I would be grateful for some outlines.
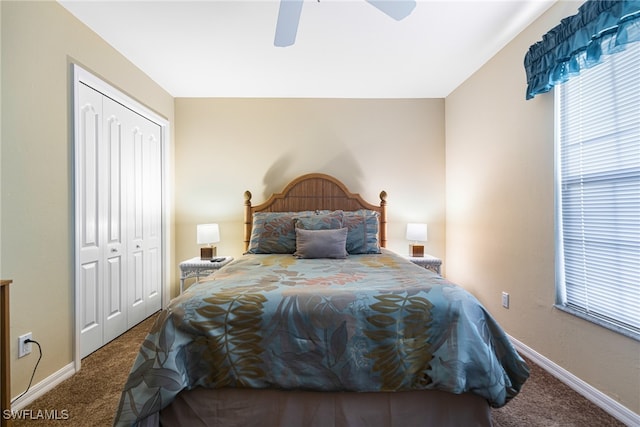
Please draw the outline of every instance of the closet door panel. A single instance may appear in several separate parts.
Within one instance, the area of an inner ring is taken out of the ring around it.
[[[128,328],[138,323],[146,318],[144,291],[144,265],[143,252],[139,250],[133,253],[130,259],[131,261],[129,267],[130,272],[129,276],[128,293]]]
[[[79,303],[82,303],[81,320],[81,328],[80,332],[81,336],[81,344],[80,349],[81,357],[84,357],[103,345],[102,303],[100,279],[100,271],[97,261],[83,264],[80,271],[81,277],[81,294]]]
[[[79,136],[81,140],[77,154],[78,176],[77,182],[79,195],[78,200],[80,205],[78,222],[80,221],[79,234],[79,252],[81,264],[88,262],[95,262],[99,259],[101,247],[100,224],[100,213],[101,205],[99,201],[100,196],[99,185],[100,181],[99,176],[101,169],[99,164],[100,148],[99,142],[101,138],[102,124],[102,100],[100,94],[82,85],[80,96],[81,102],[79,122],[80,131]]]
[[[104,343],[108,342],[120,335],[127,330],[126,313],[124,302],[126,296],[124,286],[125,280],[122,274],[124,274],[121,255],[108,258],[106,271],[107,273],[106,287],[105,291],[106,295],[103,304],[105,308],[105,314]]]
[[[144,226],[145,236],[144,240],[146,264],[145,290],[146,300],[146,316],[150,315],[161,308],[162,262],[162,179],[161,168],[162,160],[160,126],[145,119],[144,125],[145,143],[143,149],[144,163],[144,209],[146,222]]]
[[[145,212],[144,205],[145,198],[144,191],[145,172],[144,155],[144,135],[138,124],[134,121],[130,130],[131,138],[131,172],[132,176],[130,201],[133,207],[131,213],[130,224],[132,228],[131,240],[141,246],[144,238],[144,216]],[[132,113],[133,119],[138,117]]]
[[[80,284],[78,288],[78,303],[83,306],[80,316],[80,351],[82,358],[103,344],[102,301],[102,258],[104,254],[101,215],[102,204],[100,200],[102,180],[100,178],[102,167],[100,160],[103,148],[101,144],[103,112],[102,107],[102,95],[90,88],[80,84],[79,93],[79,112],[76,124],[79,128],[76,155],[76,180],[77,226],[77,253]]]
[[[127,168],[131,172],[127,187],[129,191],[127,198],[129,206],[128,217],[129,237],[128,242],[130,258],[135,260],[130,273],[131,280],[128,305],[129,309],[128,326],[133,326],[161,308],[162,263],[161,192],[162,187],[161,162],[160,126],[133,112],[130,117],[131,121],[127,130],[130,141],[127,145],[129,151]]]
[[[146,272],[145,291],[146,295],[145,318],[161,309],[161,252],[156,248],[152,249],[148,250],[146,256],[148,268]]]
[[[127,301],[128,313],[128,326],[130,327],[140,322],[146,317],[144,284],[145,274],[144,270],[146,262],[144,250],[144,172],[143,154],[144,136],[138,122],[138,115],[133,112],[129,111],[126,128],[126,166],[128,173],[127,187],[128,191],[127,197],[128,207],[127,217],[128,231],[128,256],[129,262],[128,271],[128,297]]]
[[[104,172],[101,176],[105,183],[105,189],[103,195],[105,206],[103,210],[103,216],[105,220],[106,264],[104,282],[104,296],[105,316],[104,325],[105,343],[127,331],[126,294],[126,280],[124,276],[125,272],[126,259],[125,241],[123,233],[124,207],[126,203],[126,199],[123,194],[126,171],[122,166],[123,152],[123,123],[126,119],[127,109],[109,98],[104,97],[103,104],[104,118],[104,129],[103,142],[105,146],[104,153]]]
[[[106,213],[108,218],[108,228],[107,243],[113,247],[119,250],[123,242],[122,229],[123,204],[122,189],[122,185],[123,173],[121,165],[122,149],[122,124],[115,111],[108,111],[110,107],[113,108],[113,101],[105,100],[105,101],[105,112],[108,117],[107,121],[105,138],[108,154],[106,167],[108,176],[105,177],[108,183],[108,208]]]

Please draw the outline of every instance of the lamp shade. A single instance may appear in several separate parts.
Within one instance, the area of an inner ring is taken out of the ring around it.
[[[220,241],[219,227],[218,224],[198,224],[197,227],[197,244],[209,244],[216,243]]]
[[[428,240],[427,224],[421,223],[407,223],[407,229],[406,236],[407,240],[419,242],[420,241],[424,242]]]

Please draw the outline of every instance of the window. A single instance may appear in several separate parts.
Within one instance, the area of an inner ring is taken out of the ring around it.
[[[557,307],[640,340],[640,72],[640,43],[633,43],[623,51],[607,57],[601,64],[581,72],[556,88],[556,112],[558,124],[556,138],[556,199]]]

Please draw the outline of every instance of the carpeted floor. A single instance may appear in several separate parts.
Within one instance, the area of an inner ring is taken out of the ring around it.
[[[157,316],[152,316],[125,334],[84,359],[82,363],[82,370],[45,395],[36,400],[25,409],[30,410],[33,415],[31,419],[13,421],[16,427],[64,426],[101,427],[111,426],[118,403],[121,389],[126,379],[141,342]],[[528,360],[531,368],[531,376],[525,384],[521,393],[506,406],[492,411],[494,427],[574,427],[624,426],[624,425]],[[39,411],[56,411],[60,418],[67,418],[64,414],[68,414],[68,419],[49,420],[35,419]]]
[[[625,426],[622,423],[554,377],[527,359],[531,372],[530,377],[524,385],[522,391],[510,402],[502,408],[492,410],[494,427],[584,427]]]
[[[112,425],[122,388],[126,380],[141,343],[157,317],[154,315],[139,324],[121,336],[90,355],[83,359],[80,371],[60,384],[53,390],[32,402],[26,409],[31,410],[35,418],[38,411],[57,411],[60,419],[64,417],[62,411],[66,410],[68,414],[68,419],[51,421],[39,419],[14,420],[14,427],[59,426],[104,427]]]

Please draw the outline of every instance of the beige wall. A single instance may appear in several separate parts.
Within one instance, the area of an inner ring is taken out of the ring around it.
[[[351,191],[359,193],[371,203],[378,203],[380,190],[388,191],[389,247],[401,253],[408,253],[408,243],[405,239],[406,222],[427,222],[429,226],[429,239],[426,250],[437,256],[444,257],[444,100],[264,99],[177,99],[175,104],[176,118],[176,252],[179,260],[199,255],[195,234],[196,224],[203,222],[219,222],[221,229],[221,241],[218,245],[218,252],[238,256],[243,252],[243,192],[250,189],[255,204],[262,203],[272,192],[280,192],[289,181],[305,173],[320,172],[332,175],[343,181]]]
[[[554,131],[553,92],[525,101],[525,77],[523,61],[527,48],[565,17],[576,13],[579,3],[559,2],[446,99],[446,112],[447,276],[473,292],[495,316],[509,334],[635,412],[640,414],[640,343],[553,308],[554,300]],[[511,293],[511,306],[507,311],[500,304],[502,290]]]
[[[1,231],[2,277],[15,280],[11,290],[11,355],[17,355],[17,336],[30,331],[43,348],[44,356],[36,373],[34,384],[69,364],[73,357],[74,311],[72,188],[71,73],[70,63],[79,63],[173,122],[173,98],[55,2],[18,2],[2,1],[2,98]],[[15,397],[25,389],[37,358],[37,350],[34,346],[34,353],[24,358],[12,360],[12,392]]]

